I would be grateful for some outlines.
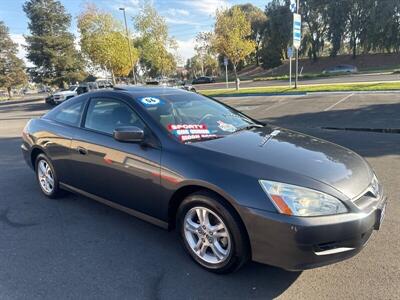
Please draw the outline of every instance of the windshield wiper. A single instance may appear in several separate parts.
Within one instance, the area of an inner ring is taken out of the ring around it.
[[[239,128],[235,131],[235,133],[238,132],[245,130],[248,130],[254,128],[261,128],[265,126],[258,124],[250,124]]]
[[[196,142],[209,140],[218,139],[223,137],[225,136],[218,135],[214,135],[216,136],[200,137],[201,138],[190,139],[186,141],[183,142],[185,143]]]

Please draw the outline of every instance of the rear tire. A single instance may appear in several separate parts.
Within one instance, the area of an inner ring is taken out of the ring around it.
[[[51,161],[45,154],[42,153],[37,156],[35,163],[35,170],[37,179],[40,187],[43,193],[48,197],[53,199],[56,198],[62,194],[59,187],[59,183],[57,175]]]
[[[207,192],[198,192],[189,196],[183,201],[178,209],[177,218],[177,224],[182,244],[193,260],[208,271],[222,274],[236,271],[248,261],[250,252],[244,229],[240,221],[236,215],[223,199],[217,196]]]

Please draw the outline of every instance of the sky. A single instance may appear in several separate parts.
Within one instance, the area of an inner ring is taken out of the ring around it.
[[[250,3],[264,10],[268,0],[186,0],[146,0],[152,2],[160,15],[164,17],[169,28],[170,35],[176,38],[178,45],[178,54],[180,58],[180,66],[187,60],[185,59],[192,57],[194,53],[195,37],[198,32],[207,31],[211,31],[215,20],[215,12],[217,8],[223,8],[238,4]],[[76,18],[83,9],[87,3],[95,3],[100,9],[110,12],[117,18],[123,21],[123,16],[119,8],[126,7],[128,26],[131,32],[133,32],[133,26],[132,17],[137,14],[140,7],[145,0],[94,0],[90,1],[84,0],[61,0],[68,13],[72,15],[71,32],[78,37],[78,31],[76,25]],[[25,59],[24,39],[24,35],[29,34],[26,16],[21,7],[26,0],[0,0],[0,20],[4,21],[9,28],[11,37],[15,42],[19,44],[19,57],[24,59],[28,66],[32,65]]]

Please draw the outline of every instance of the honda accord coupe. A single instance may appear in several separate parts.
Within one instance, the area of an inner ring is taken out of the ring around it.
[[[178,89],[154,87],[131,87],[127,86],[84,94],[66,101],[40,118],[30,120],[23,131],[22,152],[27,163],[34,170],[42,192],[50,198],[56,198],[64,190],[81,194],[167,229],[176,229],[187,252],[199,265],[213,272],[225,273],[237,270],[249,259],[289,270],[300,270],[322,266],[350,258],[361,250],[373,232],[379,228],[384,216],[386,200],[383,189],[369,164],[357,154],[338,145],[297,132],[261,123],[222,103],[198,94]]]

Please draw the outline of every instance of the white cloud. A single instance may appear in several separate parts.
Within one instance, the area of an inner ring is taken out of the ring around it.
[[[169,24],[184,25],[189,25],[198,26],[202,24],[198,22],[194,22],[190,20],[184,19],[179,19],[167,17],[165,17],[165,21]]]
[[[192,38],[188,40],[177,40],[178,47],[177,51],[180,57],[180,61],[179,65],[183,65],[185,64],[187,59],[193,57],[195,53],[194,47],[195,45],[195,40],[196,39]]]
[[[20,34],[10,33],[10,36],[13,41],[13,42],[18,44],[18,51],[17,56],[24,61],[26,66],[28,67],[32,67],[33,65],[31,62],[27,60],[26,56],[27,52],[24,46],[26,45],[26,42],[24,37],[23,34]]]
[[[118,10],[120,9],[118,8],[125,8],[126,12],[128,13],[132,13],[136,14],[137,13],[139,8],[140,8],[140,1],[138,0],[114,0],[112,6],[113,9]]]
[[[183,9],[171,8],[167,10],[166,13],[172,16],[189,16],[189,11]]]
[[[199,1],[182,1],[182,4],[189,6],[197,12],[209,15],[215,15],[216,10],[218,9],[222,9],[230,7],[232,5],[226,0],[201,0]]]

